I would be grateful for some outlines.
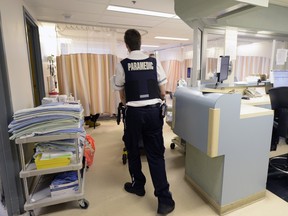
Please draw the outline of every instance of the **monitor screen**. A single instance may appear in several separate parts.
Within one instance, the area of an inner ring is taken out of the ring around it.
[[[273,87],[277,87],[288,86],[288,71],[273,71],[273,79],[274,77]]]
[[[222,82],[221,83],[228,78],[229,69],[230,57],[231,56],[222,56],[221,58],[221,62],[220,69],[219,78],[218,82]]]

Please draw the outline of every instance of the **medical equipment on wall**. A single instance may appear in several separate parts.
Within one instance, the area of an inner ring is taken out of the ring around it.
[[[54,55],[49,55],[47,59],[48,59],[48,68],[50,72],[50,74],[47,78],[48,84],[48,91],[50,95],[51,93],[52,95],[58,92],[56,90],[57,88],[57,84],[56,69],[56,65],[54,64],[55,60],[54,59]]]

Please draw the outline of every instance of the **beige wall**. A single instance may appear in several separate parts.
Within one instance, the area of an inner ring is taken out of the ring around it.
[[[32,90],[29,65],[25,31],[23,13],[23,0],[0,0],[0,7],[1,21],[3,40],[8,72],[9,77],[11,97],[14,111],[25,108],[29,108],[34,106],[33,101]]]

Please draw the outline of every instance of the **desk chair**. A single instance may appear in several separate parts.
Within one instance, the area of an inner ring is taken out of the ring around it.
[[[274,121],[272,134],[271,147],[271,151],[276,150],[278,142],[279,142],[279,137],[281,137],[285,138],[285,141],[287,145],[288,143],[288,87],[276,87],[278,88],[273,88],[269,90],[269,94],[271,105],[272,110],[274,110]],[[276,169],[280,171],[288,174],[288,157],[286,156],[277,156],[270,159],[270,165]]]

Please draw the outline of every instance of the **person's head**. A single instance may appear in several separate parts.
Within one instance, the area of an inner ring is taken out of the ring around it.
[[[152,53],[148,55],[150,56],[148,57],[152,57],[155,58],[155,54],[153,53]]]
[[[125,32],[124,39],[125,43],[129,51],[140,50],[141,44],[141,36],[139,32],[137,30],[133,29],[129,29]]]

